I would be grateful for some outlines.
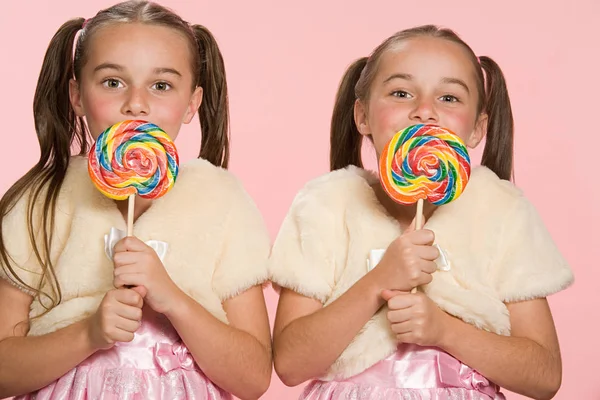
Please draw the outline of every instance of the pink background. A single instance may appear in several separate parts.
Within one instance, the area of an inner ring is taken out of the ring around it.
[[[561,343],[565,375],[557,400],[600,399],[600,381],[593,371],[600,356],[598,341],[600,294],[598,290],[600,247],[596,226],[600,223],[600,190],[593,180],[598,178],[600,135],[594,119],[599,116],[598,51],[596,26],[600,26],[600,3],[596,0],[554,0],[552,7],[546,2],[508,1],[498,2],[476,1],[327,1],[285,2],[260,0],[247,2],[164,0],[164,4],[179,12],[185,19],[208,26],[216,35],[225,57],[230,88],[233,144],[231,170],[241,178],[263,212],[273,239],[296,192],[307,181],[328,170],[328,128],[335,90],[346,66],[356,58],[366,54],[394,31],[431,22],[453,28],[470,44],[478,55],[489,55],[502,66],[508,81],[516,122],[516,181],[538,208],[559,247],[575,271],[576,285],[550,299]],[[90,17],[114,0],[5,1],[0,14],[0,49],[6,61],[0,64],[3,93],[1,98],[3,123],[0,151],[0,193],[34,164],[38,156],[31,107],[38,72],[49,40],[61,23],[72,17]],[[184,161],[196,155],[199,142],[198,125],[186,126],[177,143]],[[271,388],[262,399],[294,399],[302,388],[285,388],[274,375]],[[269,289],[267,297],[272,318],[275,313],[277,296]],[[473,158],[478,161],[481,152],[476,152]],[[523,398],[509,393],[509,399]]]

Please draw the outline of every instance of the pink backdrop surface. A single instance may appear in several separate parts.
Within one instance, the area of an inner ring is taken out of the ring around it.
[[[240,177],[262,211],[273,239],[296,192],[309,180],[328,171],[328,127],[336,88],[346,66],[354,59],[367,54],[394,31],[430,22],[455,29],[473,48],[478,55],[489,55],[501,65],[507,79],[515,116],[516,182],[537,207],[557,244],[576,273],[576,285],[550,298],[562,349],[564,368],[563,384],[556,400],[600,399],[600,381],[593,372],[600,355],[598,341],[600,294],[600,248],[597,228],[600,223],[598,173],[600,138],[597,122],[600,89],[597,66],[600,61],[597,28],[600,24],[600,4],[597,0],[543,1],[433,1],[421,2],[336,0],[326,1],[284,2],[261,0],[247,2],[165,0],[160,3],[172,8],[189,21],[211,28],[221,46],[226,62],[231,101],[232,151],[231,170]],[[90,17],[113,0],[4,1],[0,15],[0,49],[5,60],[0,66],[4,90],[1,103],[0,189],[2,193],[36,161],[39,153],[33,125],[31,106],[38,73],[47,44],[59,25],[73,17]],[[199,144],[199,127],[195,124],[185,126],[177,142],[183,161],[195,157]],[[274,375],[265,399],[295,399],[302,387],[286,388]],[[272,321],[278,297],[270,290],[266,293]],[[473,159],[477,162],[481,151],[474,152]],[[524,398],[508,393],[511,400]]]

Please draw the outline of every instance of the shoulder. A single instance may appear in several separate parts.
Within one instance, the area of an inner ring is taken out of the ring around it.
[[[231,172],[221,167],[218,167],[203,159],[194,159],[181,165],[179,173],[174,189],[184,189],[192,193],[202,193],[207,194],[209,191],[214,196],[235,198],[236,196],[245,195],[246,192],[241,181]]]
[[[71,209],[75,203],[75,201],[82,193],[83,188],[92,184],[87,173],[87,159],[80,156],[75,156],[70,158],[68,168],[56,195],[55,208],[58,212],[57,217]],[[26,217],[30,210],[33,211],[34,220],[40,217],[44,214],[44,202],[52,184],[52,180],[47,180],[39,186],[32,186],[25,190],[19,198],[15,200],[9,212],[6,216],[7,220],[15,219],[20,220]],[[31,204],[34,195],[35,197],[35,203]]]
[[[179,174],[175,184],[168,196],[177,204],[177,208],[183,210],[192,210],[201,208],[205,211],[197,215],[206,215],[206,213],[217,215],[232,215],[251,214],[256,216],[260,214],[254,200],[246,190],[241,180],[231,172],[223,168],[218,167],[203,159],[195,159],[181,165]]]
[[[473,169],[471,176],[463,195],[455,201],[456,205],[466,207],[474,212],[479,209],[484,210],[488,213],[505,214],[509,212],[520,204],[528,203],[522,190],[509,181],[500,179],[493,171],[483,166],[479,166]]]
[[[348,207],[364,201],[373,202],[374,196],[371,186],[378,179],[372,172],[353,166],[348,167],[330,172],[320,176],[308,182],[298,193],[293,201],[292,208],[296,213],[302,214],[306,212],[312,212],[320,210],[334,212],[344,212]]]

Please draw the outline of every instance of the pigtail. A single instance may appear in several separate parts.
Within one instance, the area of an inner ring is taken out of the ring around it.
[[[483,154],[481,164],[487,167],[497,174],[502,179],[507,180],[511,180],[513,176],[513,155],[514,125],[511,105],[504,76],[498,64],[488,57],[480,57],[479,60],[482,68],[485,73],[486,93],[486,98],[484,110],[488,116],[488,121],[486,138],[486,142]]]
[[[357,97],[355,92],[355,88],[368,59],[366,56],[357,60],[348,68],[343,77],[338,89],[331,122],[330,133],[330,169],[333,171],[350,165],[354,165],[362,168],[361,152],[363,136],[359,132],[354,119],[354,107]]]
[[[227,168],[229,159],[229,112],[228,93],[225,69],[223,58],[215,39],[208,29],[200,25],[194,25],[192,28],[198,45],[200,57],[199,86],[203,87],[203,99],[199,111],[199,116],[202,134],[201,148],[199,156],[220,167]]]
[[[69,93],[69,81],[73,76],[73,45],[77,33],[81,30],[84,20],[80,18],[71,20],[62,25],[52,39],[47,50],[42,66],[36,89],[33,108],[35,125],[40,148],[40,158],[36,165],[12,186],[8,190],[0,201],[0,261],[8,277],[15,283],[31,291],[47,310],[61,302],[61,293],[50,257],[56,202],[67,171],[73,142],[77,140],[82,153],[87,151],[84,120],[76,117],[70,102]],[[41,267],[42,276],[38,287],[30,287],[18,276],[13,267],[13,263],[4,242],[4,234],[11,234],[4,231],[4,219],[18,201],[28,194],[27,221],[30,242],[35,256]],[[41,291],[46,285],[50,288],[50,293]],[[42,298],[49,300],[49,304],[43,301]],[[38,217],[42,221],[34,221]]]

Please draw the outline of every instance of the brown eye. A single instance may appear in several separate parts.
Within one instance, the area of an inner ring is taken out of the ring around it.
[[[166,82],[157,82],[154,86],[155,89],[159,91],[166,91],[170,89],[172,87]]]
[[[456,96],[449,95],[445,95],[441,97],[441,100],[445,102],[458,102],[458,98],[454,97]]]
[[[392,95],[392,96],[400,98],[408,98],[412,97],[410,94],[404,91],[400,90],[401,91],[395,91],[391,93]]]
[[[116,79],[108,79],[103,82],[103,84],[104,86],[111,89],[115,89],[120,87],[121,82]]]

